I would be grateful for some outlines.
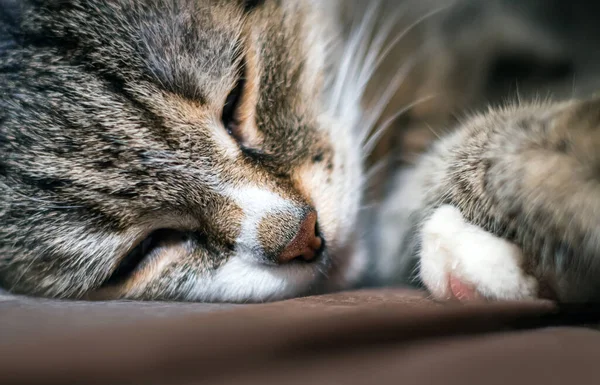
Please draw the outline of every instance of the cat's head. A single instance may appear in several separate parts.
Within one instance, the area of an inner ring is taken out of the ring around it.
[[[76,0],[54,1],[33,0],[24,2],[0,2],[13,6],[3,23],[13,42],[0,47],[0,153],[0,263],[1,285],[16,292],[65,297],[87,296],[232,301],[260,301],[300,295],[348,281],[357,272],[360,250],[356,227],[360,199],[361,173],[359,144],[352,132],[355,118],[338,113],[331,105],[327,86],[331,70],[328,61],[335,32],[320,1]]]

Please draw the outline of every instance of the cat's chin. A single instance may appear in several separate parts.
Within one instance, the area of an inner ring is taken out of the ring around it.
[[[192,280],[179,292],[173,292],[154,295],[151,288],[158,277],[153,277],[151,273],[145,275],[143,281],[135,280],[107,287],[86,295],[86,299],[93,300],[134,299],[148,300],[146,299],[181,300],[199,302],[243,303],[257,303],[275,301],[338,290],[346,286],[349,277],[342,272],[346,270],[332,261],[328,256],[324,256],[314,263],[294,262],[284,265],[269,265],[238,257],[232,258],[212,273],[203,274]]]
[[[198,280],[186,296],[186,300],[194,301],[246,303],[274,301],[310,294],[317,289],[326,278],[329,267],[329,263],[326,258],[314,263],[297,262],[279,266],[268,265],[244,260],[243,258],[233,258],[218,269],[210,278]]]
[[[367,254],[363,243],[358,237],[342,247],[332,243],[316,261],[308,262],[297,260],[278,265],[261,262],[253,253],[239,252],[213,270],[198,270],[194,271],[170,270],[169,267],[189,258],[189,245],[181,235],[173,235],[169,233],[170,244],[153,248],[141,262],[119,280],[111,279],[99,289],[85,295],[86,299],[97,300],[130,299],[153,300],[178,300],[206,302],[254,303],[281,300],[296,297],[335,291],[352,287],[362,277],[367,265]]]
[[[342,248],[336,249],[333,255],[328,255],[315,263],[296,263],[280,266],[274,266],[255,263],[239,258],[232,259],[219,268],[218,272],[209,280],[196,282],[186,299],[192,301],[198,301],[248,303],[273,301],[342,290],[351,287],[360,280],[366,269],[367,263],[367,254],[362,242],[356,242]]]

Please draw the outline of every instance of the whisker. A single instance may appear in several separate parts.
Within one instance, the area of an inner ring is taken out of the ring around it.
[[[393,16],[389,17],[381,28],[377,33],[373,40],[369,45],[369,51],[366,57],[362,59],[362,68],[357,78],[357,92],[355,96],[362,97],[369,81],[383,60],[387,53],[383,56],[381,55],[382,49],[386,40],[390,35],[393,29],[402,15],[404,14],[403,9],[396,12]]]
[[[381,159],[372,166],[370,168],[365,174],[362,183],[361,182],[362,187],[368,187],[374,177],[385,168],[389,164],[392,156],[388,155]]]
[[[375,28],[376,17],[379,9],[376,9],[373,18],[369,20],[370,22],[367,29],[362,31],[363,35],[357,35],[356,37],[359,42],[359,48],[356,52],[354,57],[352,71],[352,79],[357,78],[357,73],[361,72],[368,64],[368,59],[374,49],[377,50],[376,43],[382,33],[386,33],[381,31],[377,33],[374,42],[370,40]]]
[[[357,58],[356,54],[360,51],[360,43],[364,44],[360,37],[365,35],[368,28],[372,28],[372,26],[375,22],[375,18],[378,6],[378,3],[372,2],[369,6],[363,19],[357,29],[353,25],[352,30],[354,31],[349,39],[349,41],[345,47],[343,57],[336,77],[336,81],[333,89],[332,98],[334,110],[338,111],[340,107],[341,97],[343,93],[344,87],[349,79],[349,75],[353,64]]]
[[[429,123],[425,122],[425,124],[429,130],[431,132],[435,135],[438,140],[441,140],[442,138],[440,134],[439,136],[439,133],[434,130],[434,129]]]
[[[392,79],[389,85],[385,89],[381,97],[377,102],[376,105],[369,109],[369,115],[364,123],[364,125],[360,134],[359,139],[361,143],[365,142],[372,131],[376,123],[380,118],[383,112],[388,105],[390,101],[409,74],[414,67],[417,61],[415,56],[411,56],[405,63]]]
[[[385,132],[392,124],[397,118],[411,109],[415,106],[419,104],[423,103],[435,97],[434,95],[430,95],[419,99],[407,105],[394,114],[389,118],[372,134],[363,147],[363,157],[368,156],[373,150],[378,142]]]
[[[408,26],[399,34],[383,49],[374,65],[369,72],[367,79],[363,79],[358,83],[360,84],[368,82],[374,72],[378,69],[394,47],[409,33],[415,28],[435,15],[443,11],[452,6],[452,3],[435,9],[431,11],[420,17]]]
[[[380,207],[382,205],[379,203],[369,203],[371,204],[364,205],[359,208],[359,211],[371,210],[372,209]]]

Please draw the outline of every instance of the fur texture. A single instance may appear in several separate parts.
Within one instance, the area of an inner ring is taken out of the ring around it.
[[[360,143],[353,131],[360,113],[357,97],[340,107],[339,95],[356,95],[353,85],[335,79],[330,56],[338,52],[336,24],[332,19],[334,2],[286,0],[247,1],[191,0],[26,0],[18,2],[3,0],[0,24],[3,40],[0,50],[0,195],[0,283],[13,292],[59,297],[171,299],[245,302],[284,298],[349,285],[364,264],[357,227],[362,181]],[[314,209],[318,215],[317,230],[327,244],[321,256],[312,263],[276,264],[276,257],[295,236],[306,214]],[[123,266],[136,247],[144,248],[142,258],[132,267]],[[238,100],[230,120],[225,115],[231,100]],[[329,84],[339,85],[337,101],[332,99]]]
[[[381,254],[401,256],[393,270],[389,260],[382,259],[380,269],[391,281],[405,275],[415,264],[417,273],[434,295],[444,299],[449,277],[453,271],[487,298],[510,299],[540,297],[566,301],[600,301],[600,265],[597,257],[600,251],[599,217],[600,213],[600,184],[598,180],[600,133],[600,98],[562,103],[540,103],[494,109],[466,120],[456,132],[441,139],[417,164],[397,180],[397,191],[387,201],[381,212],[382,237],[388,237],[393,230],[392,223],[403,223],[401,236],[397,242],[380,242],[388,248]]]

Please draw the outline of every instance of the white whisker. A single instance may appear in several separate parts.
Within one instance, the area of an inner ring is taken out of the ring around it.
[[[446,4],[446,6],[440,7],[422,16],[409,25],[388,44],[385,47],[378,56],[377,60],[373,66],[366,67],[370,70],[363,76],[359,80],[359,88],[364,87],[362,83],[366,84],[372,76],[374,72],[378,69],[394,47],[409,33],[415,28],[430,18],[439,13],[451,6]]]
[[[379,208],[382,205],[379,203],[369,203],[371,204],[364,205],[360,207],[359,206],[359,211],[366,211]]]
[[[415,65],[417,61],[415,56],[411,56],[405,63],[392,79],[389,85],[385,89],[378,101],[372,108],[369,108],[369,116],[362,122],[363,126],[359,135],[360,142],[363,143],[367,140],[375,125],[380,118],[392,98],[403,83]]]
[[[428,128],[430,132],[431,132],[435,135],[438,140],[441,140],[442,138],[440,134],[439,136],[439,133],[433,129],[433,128],[429,123],[425,122],[425,124]]]
[[[363,147],[363,156],[365,157],[370,154],[378,142],[385,132],[392,124],[397,118],[411,109],[415,106],[422,103],[427,101],[435,97],[431,95],[419,99],[407,105],[394,114],[390,117],[372,134]]]
[[[381,52],[386,40],[390,35],[393,29],[404,12],[404,8],[392,16],[387,18],[384,24],[375,36],[373,40],[369,45],[369,51],[365,57],[358,57],[356,61],[362,60],[361,71],[355,78],[357,79],[357,88],[356,97],[361,98],[363,95],[368,83],[379,66],[379,64],[382,60]],[[364,40],[368,42],[367,38],[363,37]]]
[[[372,166],[370,168],[365,174],[362,184],[363,187],[369,185],[374,177],[380,172],[390,163],[391,159],[392,158],[388,155],[378,161]]]
[[[364,44],[360,37],[366,35],[369,28],[372,28],[372,24],[375,22],[375,18],[378,6],[378,3],[373,2],[370,5],[365,16],[357,29],[351,28],[356,31],[350,39],[344,51],[342,60],[336,77],[336,81],[333,88],[332,99],[334,111],[339,111],[344,88],[349,80],[349,76],[353,64],[357,57],[356,55],[360,50],[360,43]]]

